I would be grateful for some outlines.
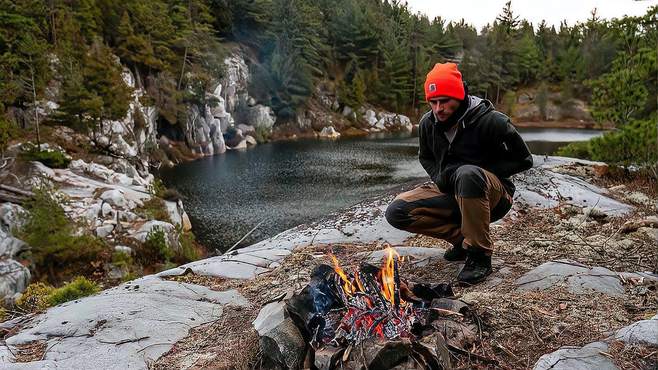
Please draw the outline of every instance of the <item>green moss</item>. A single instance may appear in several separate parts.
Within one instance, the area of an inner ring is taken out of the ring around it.
[[[98,284],[89,280],[85,277],[79,276],[69,283],[66,284],[60,288],[55,289],[48,297],[48,303],[52,306],[74,300],[94,294],[101,290]]]
[[[56,289],[52,286],[42,282],[37,282],[29,285],[25,291],[16,301],[16,305],[23,310],[30,312],[34,312],[44,310],[50,306],[49,295]]]
[[[100,287],[95,283],[81,276],[76,278],[72,281],[59,288],[55,288],[45,283],[41,282],[33,283],[29,285],[24,293],[17,299],[16,304],[19,308],[29,312],[34,312],[41,311],[49,307],[90,295],[100,291]]]

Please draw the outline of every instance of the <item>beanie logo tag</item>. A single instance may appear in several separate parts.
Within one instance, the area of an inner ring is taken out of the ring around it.
[[[428,88],[429,92],[435,92],[437,88],[436,89],[436,84],[434,83],[430,83]]]

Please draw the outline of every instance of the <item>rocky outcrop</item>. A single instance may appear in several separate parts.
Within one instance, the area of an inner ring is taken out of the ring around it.
[[[336,139],[340,137],[340,133],[339,133],[335,130],[333,126],[328,126],[323,128],[320,132],[318,136],[321,138]]]
[[[545,97],[541,99],[539,90],[533,89],[527,89],[518,93],[510,115],[515,122],[538,121],[566,121],[571,120],[584,123],[594,124],[590,109],[584,101],[579,99],[566,97],[560,92],[545,92]],[[539,102],[544,99],[544,103]],[[543,109],[540,105],[543,104]]]
[[[150,174],[144,177],[125,158],[108,158],[100,160],[123,172],[118,172],[102,164],[81,160],[73,160],[65,169],[52,169],[39,162],[28,162],[20,172],[2,176],[3,183],[12,184],[16,186],[35,186],[49,183],[67,201],[61,206],[69,218],[78,222],[82,231],[102,238],[111,246],[119,244],[128,238],[140,242],[144,242],[148,233],[156,226],[165,232],[169,248],[179,248],[179,230],[189,231],[191,227],[190,221],[181,201],[163,201],[170,220],[166,221],[149,221],[137,210],[154,197],[149,190],[154,177]],[[4,202],[0,207],[0,287],[0,297],[12,302],[25,288],[30,280],[29,270],[15,260],[24,251],[29,250],[29,246],[11,234],[20,227],[21,217],[25,212],[20,206]]]
[[[384,111],[376,112],[372,109],[366,109],[362,117],[368,124],[370,132],[380,132],[384,131],[397,132],[397,131],[410,132],[413,130],[413,126],[409,118],[404,115],[386,112]]]

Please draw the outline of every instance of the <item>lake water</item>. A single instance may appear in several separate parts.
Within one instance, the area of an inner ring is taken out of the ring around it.
[[[230,151],[225,154],[196,160],[162,171],[161,176],[167,186],[175,188],[183,195],[186,208],[199,241],[211,249],[226,250],[262,220],[262,224],[240,245],[248,245],[300,224],[312,221],[410,182],[417,182],[427,176],[417,160],[418,138],[410,135],[383,135],[376,137],[340,139],[336,141],[320,140],[301,140],[269,143],[242,151]],[[593,130],[547,129],[519,129],[534,154],[550,154],[558,147],[570,141],[586,140],[601,133]]]

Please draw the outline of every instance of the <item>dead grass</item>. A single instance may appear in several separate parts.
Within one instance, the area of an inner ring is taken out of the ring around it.
[[[47,344],[45,340],[41,340],[15,346],[14,354],[15,358],[14,361],[18,363],[24,363],[29,362],[38,361],[42,360],[46,352]]]

